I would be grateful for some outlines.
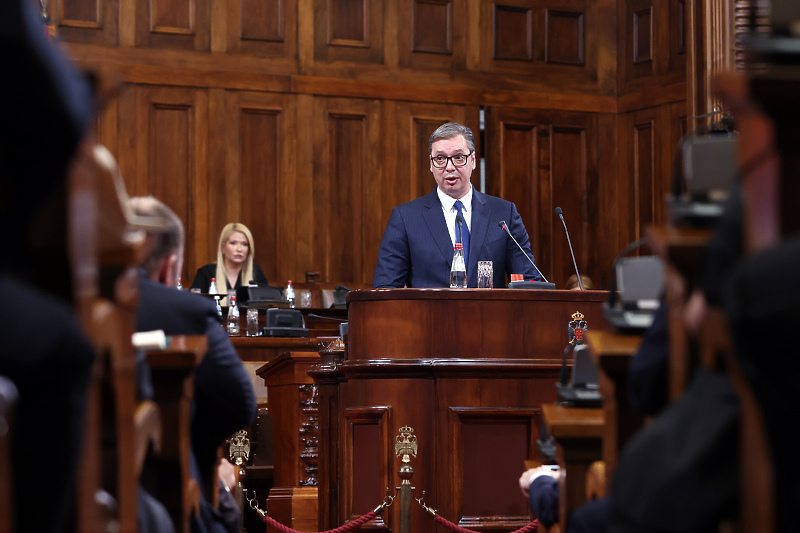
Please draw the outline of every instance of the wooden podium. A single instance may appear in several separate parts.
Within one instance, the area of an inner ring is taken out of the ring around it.
[[[320,531],[336,527],[373,509],[400,484],[395,446],[399,433],[413,431],[418,453],[410,459],[416,498],[421,497],[443,517],[464,527],[510,532],[531,521],[528,505],[517,485],[525,460],[538,458],[536,444],[542,424],[542,404],[554,402],[562,352],[568,341],[568,323],[576,311],[583,314],[591,329],[606,327],[600,305],[608,298],[605,291],[556,291],[489,289],[380,289],[351,292],[348,296],[349,335],[348,358],[340,365],[322,365],[311,372],[319,389],[320,422],[319,477]],[[367,527],[379,531],[398,530],[399,508],[397,502]],[[413,502],[410,531],[435,532],[435,523]]]

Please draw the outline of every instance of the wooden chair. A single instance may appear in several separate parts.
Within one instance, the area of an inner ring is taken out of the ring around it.
[[[79,531],[108,530],[118,526],[121,532],[137,532],[138,482],[145,457],[151,446],[158,449],[161,437],[160,414],[154,402],[138,400],[135,352],[131,342],[138,302],[138,274],[134,266],[145,235],[130,231],[127,207],[112,166],[113,160],[106,151],[87,142],[80,149],[70,171],[67,196],[69,252],[72,268],[76,310],[83,327],[96,352],[95,366],[88,394],[85,442],[77,494]],[[109,500],[101,496],[105,491],[115,499],[116,512],[96,502]]]
[[[17,402],[17,393],[16,388],[10,380],[0,377],[0,533],[10,533],[15,531],[14,498],[12,483],[13,476],[11,456],[11,440],[13,436],[14,421],[13,419],[15,406]]]
[[[174,465],[173,470],[181,480],[176,490],[180,497],[170,510],[177,531],[189,531],[191,514],[199,510],[198,487],[189,480],[188,454],[175,453],[175,441],[189,447],[190,428],[185,416],[181,418],[170,396],[160,408],[153,400],[139,400],[136,369],[136,355],[131,340],[136,321],[139,273],[135,266],[145,251],[145,235],[141,228],[158,227],[158,222],[135,220],[128,207],[126,195],[113,156],[104,148],[86,143],[80,149],[69,174],[67,198],[69,253],[73,276],[74,300],[78,316],[96,351],[95,367],[88,394],[85,442],[77,494],[77,526],[79,531],[105,531],[138,532],[137,514],[139,481],[145,459],[151,451],[161,452],[162,439],[172,447],[165,452]],[[187,363],[176,354],[171,360],[165,355],[156,373],[159,391],[172,388],[191,397],[191,378],[187,378]],[[193,360],[205,353],[205,338],[192,345],[202,353]],[[162,412],[167,417],[162,425]],[[171,379],[169,387],[162,383]]]

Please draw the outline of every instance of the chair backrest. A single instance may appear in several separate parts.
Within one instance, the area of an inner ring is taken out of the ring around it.
[[[138,482],[145,456],[150,446],[159,447],[161,427],[158,410],[153,402],[138,400],[136,357],[130,338],[135,329],[135,315],[138,304],[138,271],[133,267],[144,242],[144,234],[131,231],[127,203],[113,159],[106,149],[85,142],[81,147],[69,173],[67,196],[67,216],[69,255],[73,276],[74,301],[79,319],[96,352],[95,368],[87,397],[87,421],[77,494],[77,526],[80,531],[105,530],[118,526],[120,532],[137,532]],[[116,513],[96,502],[108,500],[108,493],[116,500]]]
[[[0,533],[10,533],[15,530],[14,499],[12,482],[13,476],[11,456],[11,440],[13,436],[14,421],[13,417],[17,398],[16,388],[12,382],[4,377],[0,377]]]

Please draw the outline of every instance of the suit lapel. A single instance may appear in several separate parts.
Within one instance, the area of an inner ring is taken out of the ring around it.
[[[472,207],[473,211],[471,219],[469,257],[467,260],[468,286],[473,287],[477,287],[477,267],[478,257],[487,232],[489,222],[485,196],[473,187],[473,194]]]
[[[440,202],[435,188],[432,193],[426,196],[425,207],[422,214],[424,220],[427,225],[429,230],[436,245],[440,251],[449,271],[453,253],[453,247]]]

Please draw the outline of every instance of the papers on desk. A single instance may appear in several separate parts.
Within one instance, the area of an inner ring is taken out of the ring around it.
[[[166,336],[164,330],[153,330],[155,331],[137,332],[132,335],[132,342],[134,347],[138,349],[149,350],[164,349],[169,345],[169,340]]]

